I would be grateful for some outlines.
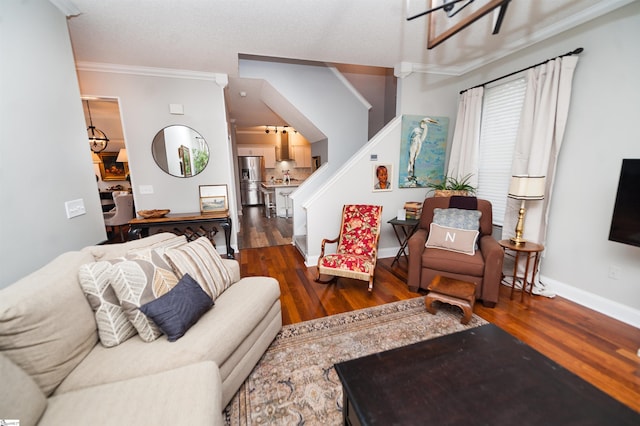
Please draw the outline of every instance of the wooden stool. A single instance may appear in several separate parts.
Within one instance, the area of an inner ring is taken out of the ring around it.
[[[426,310],[432,314],[436,314],[436,310],[432,305],[434,301],[438,301],[460,307],[464,313],[461,323],[466,325],[470,320],[473,313],[473,308],[475,301],[475,284],[451,278],[437,275],[433,280],[428,287],[429,292],[425,298]]]

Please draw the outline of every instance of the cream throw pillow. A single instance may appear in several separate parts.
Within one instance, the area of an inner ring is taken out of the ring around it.
[[[181,277],[188,274],[195,279],[210,297],[214,300],[231,285],[231,272],[226,266],[208,238],[202,237],[196,240],[173,249],[169,249],[165,251],[165,255],[177,274]]]
[[[111,285],[114,271],[113,262],[101,261],[80,266],[78,275],[81,285],[86,297],[94,312],[101,344],[106,347],[116,346],[136,334],[136,329],[128,319]]]
[[[165,249],[176,247],[186,243],[186,238],[182,236],[176,236],[158,241],[143,247],[137,247],[128,251],[126,256],[83,265],[79,269],[79,280],[86,297],[94,312],[101,344],[106,347],[113,347],[125,341],[137,333],[136,329],[123,308],[120,301],[111,284],[117,271],[116,264],[126,260],[135,260],[140,259],[146,261],[144,269],[159,288],[165,285],[170,288],[177,280],[171,266],[167,264],[162,255]],[[155,333],[150,333],[147,338],[151,338]],[[147,241],[155,241],[152,237]],[[130,244],[126,242],[123,246]],[[139,326],[143,326],[141,321]]]
[[[162,333],[152,320],[139,310],[139,307],[167,293],[178,283],[179,279],[174,273],[171,267],[158,253],[152,254],[150,259],[144,259],[127,256],[124,260],[114,265],[114,271],[111,283],[123,310],[128,319],[133,325],[143,341],[150,342],[158,338]]]
[[[479,230],[467,230],[442,226],[431,222],[429,235],[425,247],[442,249],[470,255],[475,255],[476,241],[479,234]]]

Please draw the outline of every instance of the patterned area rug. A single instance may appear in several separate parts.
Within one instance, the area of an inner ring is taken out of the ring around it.
[[[342,387],[333,366],[336,363],[391,349],[486,324],[485,320],[475,315],[467,325],[460,324],[461,310],[455,307],[440,304],[436,316],[426,312],[423,296],[416,298],[290,325],[284,326],[251,374],[225,409],[227,425],[342,425]]]

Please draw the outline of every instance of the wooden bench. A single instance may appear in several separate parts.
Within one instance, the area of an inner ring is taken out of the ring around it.
[[[475,301],[475,283],[471,283],[451,278],[438,275],[433,280],[427,288],[429,292],[425,298],[426,310],[432,314],[436,314],[436,310],[433,306],[433,301],[438,301],[452,305],[457,306],[462,309],[463,313],[462,324],[467,324],[471,319],[473,312],[473,308]]]

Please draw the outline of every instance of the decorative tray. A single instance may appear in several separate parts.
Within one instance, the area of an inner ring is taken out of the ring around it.
[[[142,210],[137,212],[137,214],[146,219],[155,218],[159,218],[163,217],[171,211],[168,209],[154,209],[152,210]]]

